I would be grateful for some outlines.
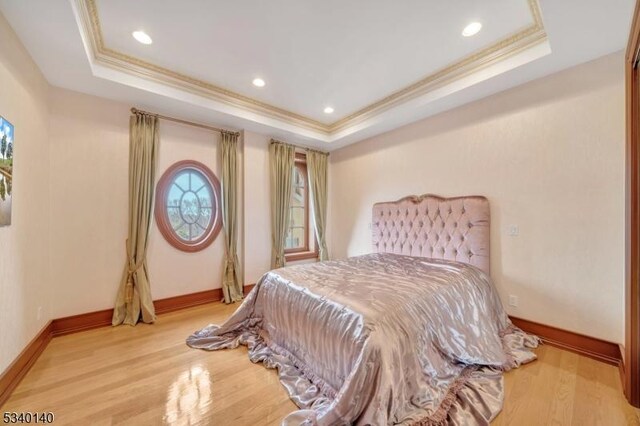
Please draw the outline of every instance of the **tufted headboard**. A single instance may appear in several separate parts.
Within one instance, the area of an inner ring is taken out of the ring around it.
[[[471,196],[448,198],[427,194],[420,196],[409,196],[393,202],[376,203],[373,207],[372,227],[374,252],[399,254],[438,259],[453,260],[473,265],[490,274],[490,210],[488,200],[482,196]]]

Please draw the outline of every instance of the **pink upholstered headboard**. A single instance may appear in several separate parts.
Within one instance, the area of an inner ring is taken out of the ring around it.
[[[453,260],[473,265],[490,274],[490,211],[488,199],[481,196],[473,196],[445,198],[428,194],[420,196],[409,196],[393,202],[376,203],[373,208],[372,230],[373,234],[373,252],[402,254],[419,257]]]

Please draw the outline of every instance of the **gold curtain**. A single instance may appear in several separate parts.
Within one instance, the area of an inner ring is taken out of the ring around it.
[[[237,253],[237,212],[238,190],[238,166],[237,161],[238,133],[222,132],[221,149],[222,177],[221,181],[222,197],[222,214],[225,238],[225,259],[222,286],[225,303],[231,303],[243,299],[243,286]]]
[[[273,269],[285,266],[284,246],[289,224],[289,212],[292,187],[292,178],[295,159],[295,147],[272,140],[269,148],[270,158],[271,217],[272,229],[272,255],[271,266]]]
[[[306,156],[308,175],[308,179],[313,209],[314,226],[319,250],[319,257],[320,261],[328,260],[329,256],[326,241],[326,222],[327,200],[328,196],[327,189],[327,178],[328,154],[312,150],[307,150]]]
[[[153,323],[156,318],[150,288],[146,259],[149,232],[151,224],[154,194],[155,176],[158,155],[159,137],[158,117],[139,113],[132,116],[130,120],[129,183],[129,217],[128,238],[126,242],[126,254],[127,258],[120,286],[117,295],[112,321],[113,325],[125,324],[134,325],[141,319],[146,323]]]

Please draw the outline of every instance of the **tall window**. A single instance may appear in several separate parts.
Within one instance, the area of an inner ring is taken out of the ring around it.
[[[309,192],[308,183],[306,157],[304,154],[296,154],[295,166],[293,171],[291,199],[290,208],[289,212],[290,216],[289,228],[285,242],[285,256],[288,261],[292,261],[315,258],[318,256],[314,235],[310,220]]]

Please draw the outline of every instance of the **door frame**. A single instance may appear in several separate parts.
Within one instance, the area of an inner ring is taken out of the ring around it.
[[[623,385],[626,398],[633,406],[640,407],[640,373],[640,270],[640,68],[638,64],[640,49],[640,0],[637,0],[625,57],[626,126],[625,219],[625,326],[624,377]]]

